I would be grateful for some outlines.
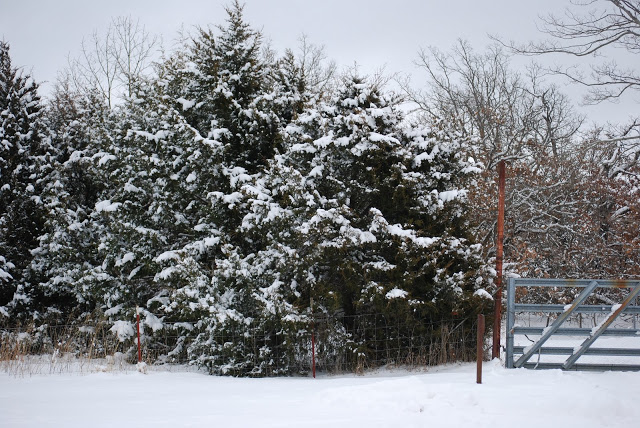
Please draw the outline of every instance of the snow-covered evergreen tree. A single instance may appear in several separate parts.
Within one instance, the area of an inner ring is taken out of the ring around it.
[[[46,129],[42,121],[42,108],[37,91],[38,87],[31,77],[22,73],[12,66],[8,43],[1,41],[0,46],[0,313],[7,315],[10,309],[15,309],[18,316],[25,306],[31,303],[31,298],[25,289],[26,272],[32,258],[31,252],[37,245],[37,241],[44,225],[41,194],[49,163],[50,150]]]
[[[136,80],[127,99],[111,109],[89,93],[77,94],[61,83],[47,112],[49,140],[44,133],[34,86],[21,77],[11,77],[22,92],[8,98],[20,108],[2,106],[2,176],[2,207],[33,207],[32,224],[20,226],[31,232],[17,260],[9,240],[14,217],[1,210],[0,251],[1,314],[8,316],[19,300],[29,304],[29,314],[44,319],[85,316],[95,311],[121,326],[132,321],[136,305],[142,308],[149,347],[160,329],[174,329],[167,357],[181,356],[213,373],[258,376],[303,372],[309,352],[308,330],[315,314],[333,316],[336,324],[325,347],[336,346],[336,355],[349,343],[364,352],[375,352],[374,345],[354,332],[351,316],[374,313],[390,320],[402,318],[415,328],[430,320],[478,310],[473,291],[482,286],[480,249],[468,235],[466,194],[476,168],[473,162],[462,158],[461,143],[443,122],[427,128],[407,126],[395,98],[378,83],[350,74],[334,87],[332,65],[324,66],[322,51],[305,44],[299,57],[289,51],[277,62],[262,53],[262,36],[245,22],[241,5],[236,1],[227,10],[227,23],[216,30],[202,29],[179,50],[156,65],[156,76]],[[14,120],[30,108],[35,109],[22,122]]]
[[[287,128],[286,151],[274,157],[265,173],[247,177],[238,187],[241,201],[248,207],[240,231],[245,240],[253,244],[251,253],[228,245],[225,259],[219,259],[211,284],[191,293],[191,306],[201,307],[200,332],[189,349],[191,359],[217,373],[265,375],[274,367],[285,367],[294,372],[307,355],[311,298],[318,302],[315,310],[328,315],[377,313],[390,319],[403,316],[413,319],[417,329],[425,320],[451,317],[454,310],[465,314],[477,305],[468,305],[480,283],[480,247],[472,243],[464,230],[467,212],[465,205],[466,186],[475,169],[473,163],[460,158],[459,143],[436,128],[402,130],[402,116],[391,98],[379,88],[357,77],[347,78],[334,99],[302,114]],[[347,325],[337,329],[330,342],[343,344],[353,338]],[[371,345],[362,337],[354,344],[365,349]],[[245,332],[252,340],[240,340]]]
[[[219,27],[220,33],[217,37],[212,30],[201,30],[188,49],[188,55],[170,57],[165,69],[168,103],[174,106],[195,133],[186,143],[193,155],[187,157],[190,174],[186,181],[192,181],[194,188],[188,194],[194,209],[199,209],[201,214],[191,225],[198,233],[191,233],[189,242],[171,246],[158,260],[163,267],[155,280],[174,284],[171,293],[155,307],[173,321],[198,321],[196,330],[184,332],[198,337],[189,350],[192,359],[208,367],[213,372],[221,371],[219,361],[235,357],[236,363],[225,370],[236,374],[268,369],[261,364],[272,359],[263,346],[259,352],[254,346],[222,353],[218,347],[226,346],[227,336],[244,334],[246,329],[263,329],[266,317],[262,312],[267,306],[254,291],[272,285],[277,278],[274,272],[276,260],[265,255],[270,241],[261,236],[245,234],[242,229],[243,219],[251,209],[251,201],[263,197],[256,193],[262,172],[276,151],[281,135],[280,122],[273,106],[274,93],[268,82],[267,68],[260,54],[261,36],[244,21],[241,6],[237,2],[228,9],[227,26]],[[273,314],[276,323],[282,320]],[[270,332],[283,329],[272,327]]]
[[[33,308],[34,314],[50,320],[57,317],[59,322],[68,322],[70,318],[95,309],[95,303],[84,289],[83,280],[100,263],[97,259],[97,231],[91,217],[95,204],[108,186],[104,177],[96,167],[103,153],[101,146],[109,141],[107,136],[111,127],[110,111],[100,100],[99,96],[84,95],[74,92],[64,80],[58,82],[46,111],[46,119],[55,155],[51,160],[53,167],[46,177],[42,195],[45,217],[45,228],[33,253],[29,282],[30,292],[39,295],[40,304]]]
[[[222,247],[223,253],[216,260],[216,268],[209,283],[203,281],[195,293],[193,288],[179,290],[178,296],[190,301],[190,307],[197,308],[200,315],[198,326],[199,332],[188,351],[191,361],[206,367],[212,373],[261,376],[296,372],[301,361],[300,355],[306,356],[306,329],[309,319],[297,304],[302,294],[297,285],[298,248],[292,240],[293,226],[297,220],[294,212],[280,204],[277,198],[281,189],[272,189],[274,182],[271,177],[259,173],[238,184],[238,199],[246,208],[242,224],[237,231],[243,238],[245,245],[234,246],[228,243]],[[299,184],[296,180],[281,184],[285,186]]]
[[[324,49],[309,43],[304,36],[300,40],[299,49],[295,52],[288,48],[282,57],[273,63],[270,68],[269,78],[272,91],[271,101],[275,112],[284,127],[297,118],[305,109],[316,105],[320,100],[325,101],[331,93],[335,80],[335,74],[336,68],[335,63],[326,60]]]
[[[419,330],[427,320],[438,320],[451,317],[454,312],[467,315],[482,305],[474,295],[481,282],[480,246],[474,244],[467,232],[468,209],[465,204],[467,188],[476,169],[473,163],[461,157],[461,142],[451,138],[442,125],[425,128],[403,129],[401,115],[392,98],[375,85],[355,76],[347,77],[332,102],[301,116],[296,125],[289,127],[289,151],[284,154],[305,179],[298,187],[305,189],[306,196],[298,199],[304,203],[297,208],[302,219],[297,231],[302,236],[306,272],[304,289],[319,303],[318,310],[330,314],[344,314],[347,331],[353,315],[376,313],[390,321],[401,318]],[[374,345],[361,338],[351,337],[365,350]]]
[[[210,221],[215,217],[207,197],[213,176],[220,162],[220,143],[203,137],[183,119],[182,114],[173,107],[173,101],[166,92],[166,81],[160,78],[140,86],[132,99],[123,106],[120,121],[113,135],[113,146],[97,157],[97,162],[108,180],[110,187],[95,204],[91,217],[98,233],[97,255],[100,262],[91,275],[92,283],[90,291],[103,311],[113,318],[131,315],[136,305],[145,308],[155,301],[163,302],[170,289],[180,288],[189,278],[173,275],[166,267],[167,262],[183,261],[175,252],[181,250],[184,257],[194,256],[200,259],[206,257],[207,245],[215,239],[203,240],[218,233]]]
[[[479,247],[473,245],[465,231],[465,187],[474,168],[459,152],[459,142],[453,141],[437,128],[402,130],[401,115],[390,98],[378,88],[357,77],[348,78],[332,103],[301,117],[298,128],[290,126],[290,138],[300,141],[289,146],[290,157],[305,178],[304,186],[310,187],[305,202],[305,219],[299,230],[307,235],[308,245],[315,253],[313,263],[313,292],[328,311],[342,311],[348,315],[379,310],[390,300],[399,297],[440,316],[455,308],[465,289],[473,293],[479,265]]]
[[[225,162],[228,166],[243,167],[252,174],[265,165],[279,145],[279,128],[277,116],[270,110],[271,98],[267,86],[267,65],[261,55],[262,35],[251,27],[244,19],[242,5],[237,1],[226,9],[228,16],[226,25],[218,28],[219,36],[210,29],[201,29],[189,48],[187,76],[192,78],[186,92],[178,101],[182,103],[188,123],[198,130],[202,136],[222,142],[224,146]]]

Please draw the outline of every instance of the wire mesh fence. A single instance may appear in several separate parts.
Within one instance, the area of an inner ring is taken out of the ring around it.
[[[447,319],[418,324],[398,319],[392,320],[378,314],[343,317],[339,319],[326,317],[317,319],[315,329],[318,339],[317,358],[319,369],[331,372],[359,372],[363,370],[385,366],[430,366],[461,361],[473,361],[476,357],[476,338],[475,323],[465,319]],[[331,337],[341,336],[330,334],[336,328],[347,332],[348,342],[336,347],[331,347]]]
[[[335,373],[361,372],[390,365],[414,368],[476,359],[476,329],[475,320],[464,318],[445,319],[417,323],[413,320],[391,319],[379,314],[350,316],[317,316],[305,323],[296,325],[294,330],[272,325],[257,327],[240,326],[222,331],[209,329],[201,322],[164,322],[161,327],[153,330],[147,326],[141,326],[141,348],[143,361],[151,365],[187,364],[206,368],[210,373],[248,376],[307,375],[311,370],[313,348],[318,372]],[[16,370],[29,356],[49,365],[41,370],[51,372],[69,370],[72,360],[95,361],[98,368],[111,364],[137,361],[137,339],[134,334],[126,335],[118,334],[113,322],[105,320],[96,320],[84,324],[27,326],[0,329],[0,361],[6,369]]]
[[[130,352],[131,344],[120,340],[110,330],[112,326],[105,322],[97,322],[89,325],[85,324],[40,325],[30,325],[0,329],[0,369],[13,374],[38,374],[47,373],[105,371],[114,369],[125,364],[127,360],[126,355]]]

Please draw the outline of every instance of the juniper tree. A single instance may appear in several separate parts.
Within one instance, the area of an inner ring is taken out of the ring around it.
[[[261,57],[262,35],[251,27],[244,19],[242,6],[237,1],[227,9],[227,25],[218,27],[218,35],[211,29],[199,29],[197,36],[189,47],[187,76],[192,78],[186,92],[178,101],[182,103],[187,121],[205,137],[220,141],[224,146],[225,164],[230,167],[243,167],[252,174],[265,165],[279,145],[278,117],[271,111],[267,89],[267,66]]]
[[[475,165],[461,157],[460,144],[438,128],[403,130],[402,117],[391,97],[379,88],[356,76],[345,80],[334,98],[316,108],[308,108],[287,128],[284,153],[275,156],[264,173],[251,176],[238,190],[247,209],[240,231],[246,239],[260,243],[254,252],[248,254],[228,246],[227,258],[221,260],[210,285],[193,294],[191,306],[198,306],[204,315],[198,324],[203,329],[189,348],[191,358],[213,372],[261,375],[283,367],[290,371],[298,367],[300,356],[306,355],[307,341],[297,335],[309,321],[311,297],[317,302],[316,311],[331,315],[360,315],[374,312],[389,319],[408,317],[418,326],[427,319],[451,316],[452,311],[471,312],[483,304],[472,296],[481,285],[482,265],[480,251],[466,231],[467,211],[465,199],[469,177],[476,171]],[[346,343],[352,318],[347,317],[345,325],[337,328],[331,342]],[[252,342],[233,340],[249,329],[259,336],[262,349]],[[368,347],[367,338],[351,336],[357,346]],[[206,292],[207,299],[197,298]]]
[[[316,151],[310,165],[317,176],[314,181],[324,206],[311,217],[307,226],[310,235],[328,233],[320,244],[323,262],[329,261],[316,276],[322,284],[341,298],[340,309],[350,314],[372,310],[371,303],[394,289],[405,290],[407,299],[424,304],[436,303],[433,312],[446,312],[464,289],[473,291],[479,265],[478,250],[465,230],[467,212],[464,204],[468,183],[467,178],[473,168],[459,151],[461,142],[447,137],[437,129],[413,129],[406,131],[401,128],[401,115],[391,99],[375,86],[356,78],[347,81],[330,108],[325,111],[327,122],[324,136],[314,142]]]
[[[33,259],[29,268],[29,291],[38,295],[38,304],[33,307],[34,315],[46,316],[49,321],[65,322],[95,308],[94,301],[82,291],[81,281],[99,262],[96,258],[96,232],[91,217],[94,207],[107,185],[97,168],[99,160],[104,153],[101,147],[109,141],[106,136],[111,128],[110,110],[102,102],[100,97],[74,91],[66,78],[62,78],[56,84],[54,91],[45,111],[45,119],[49,132],[53,155],[50,159],[51,168],[45,178],[42,193],[45,230],[39,237],[37,247],[32,250]]]
[[[30,303],[31,299],[25,287],[26,270],[32,258],[31,252],[37,245],[37,240],[44,226],[41,192],[49,164],[50,149],[48,145],[47,133],[42,120],[42,106],[37,92],[38,86],[31,78],[12,66],[8,43],[3,41],[0,44],[0,255],[2,264],[0,278],[0,307],[6,315],[9,307],[15,309]]]

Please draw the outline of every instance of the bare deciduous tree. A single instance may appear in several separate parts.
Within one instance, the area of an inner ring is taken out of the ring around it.
[[[568,145],[582,123],[582,119],[574,113],[567,98],[555,86],[545,84],[538,67],[531,66],[526,75],[521,75],[510,69],[509,56],[497,45],[491,46],[485,53],[476,54],[468,42],[460,40],[449,53],[444,53],[435,48],[420,51],[417,64],[426,75],[425,89],[414,89],[408,80],[400,82],[410,100],[415,103],[419,112],[428,118],[455,122],[458,130],[466,136],[473,136],[477,141],[473,148],[474,156],[483,163],[486,169],[493,169],[499,160],[536,159],[532,150],[549,150],[555,157],[562,153],[562,145]]]
[[[304,79],[309,87],[308,89],[316,92],[323,93],[327,91],[332,84],[336,73],[337,67],[335,61],[328,60],[323,46],[320,46],[310,43],[306,35],[302,35],[299,39],[298,60],[298,64]]]
[[[570,55],[576,57],[600,57],[604,60],[590,65],[591,72],[588,76],[575,66],[552,68],[553,72],[566,76],[572,81],[589,87],[589,94],[584,98],[587,103],[596,103],[606,100],[616,99],[630,91],[640,91],[640,75],[637,67],[621,67],[610,56],[612,49],[621,49],[633,55],[640,55],[640,0],[575,0],[570,3],[580,9],[566,8],[563,16],[550,14],[541,18],[541,31],[551,39],[523,44],[501,42],[517,53],[529,55],[537,55],[554,53]]]
[[[490,257],[493,253],[497,198],[496,174],[494,168],[498,161],[505,160],[509,163],[509,179],[507,183],[507,220],[505,240],[505,253],[517,272],[530,275],[557,275],[564,267],[557,259],[569,251],[569,243],[578,241],[582,231],[574,220],[581,210],[575,189],[581,182],[576,136],[583,119],[574,112],[568,99],[556,86],[547,84],[539,67],[533,65],[522,75],[511,70],[508,55],[498,46],[493,46],[483,53],[475,53],[467,42],[461,41],[448,54],[434,49],[421,51],[418,64],[426,75],[426,84],[421,91],[412,90],[407,82],[401,82],[425,119],[435,119],[455,123],[455,129],[470,140],[469,153],[484,165],[485,169],[469,196],[475,214],[474,232]]]
[[[126,87],[127,95],[131,97],[133,90],[133,85],[137,78],[142,75],[149,69],[154,52],[159,43],[157,36],[151,36],[146,30],[144,26],[141,26],[139,20],[134,21],[129,17],[121,17],[113,19],[110,30],[114,33],[113,55],[119,71],[117,77]]]
[[[83,40],[79,58],[69,59],[68,72],[76,90],[80,92],[97,92],[110,108],[116,99],[121,95],[132,96],[134,83],[149,69],[154,52],[159,44],[158,38],[149,34],[141,24],[130,17],[115,17],[111,22],[103,37],[94,31],[89,41]]]

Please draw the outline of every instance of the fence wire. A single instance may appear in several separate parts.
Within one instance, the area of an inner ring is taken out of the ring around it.
[[[213,374],[223,374],[253,376],[306,375],[311,371],[312,341],[314,342],[316,368],[319,372],[334,373],[356,373],[387,366],[399,366],[412,368],[476,360],[476,320],[459,318],[419,323],[399,319],[391,320],[379,314],[348,316],[317,316],[304,326],[292,333],[270,328],[239,328],[222,334],[197,328],[198,322],[163,323],[162,328],[154,330],[141,326],[141,345],[143,362],[154,365],[181,364],[204,366]],[[113,361],[114,355],[122,361],[133,363],[137,361],[137,339],[135,335],[123,339],[113,332],[113,323],[103,320],[79,325],[47,325],[0,329],[0,360],[6,365],[28,356],[45,356],[49,358],[73,357],[78,359]]]

